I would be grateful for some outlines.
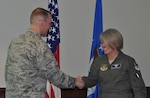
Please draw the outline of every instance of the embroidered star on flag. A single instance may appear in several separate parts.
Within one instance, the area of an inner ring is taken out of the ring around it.
[[[59,23],[59,19],[58,14],[59,16],[58,5],[57,0],[49,0],[49,3],[48,8],[51,13],[52,17],[52,18],[51,28],[48,33],[47,40],[48,45],[53,53],[56,51],[56,47],[60,42],[60,38]]]

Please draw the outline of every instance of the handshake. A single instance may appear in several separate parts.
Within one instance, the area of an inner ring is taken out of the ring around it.
[[[80,89],[82,89],[84,87],[85,83],[82,78],[83,77],[80,76],[76,77],[75,86],[79,88]]]

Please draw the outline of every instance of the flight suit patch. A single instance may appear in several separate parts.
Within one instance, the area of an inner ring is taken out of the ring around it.
[[[134,65],[136,70],[139,71],[140,69],[137,63],[135,61]]]
[[[113,64],[111,67],[111,69],[120,69],[121,68],[121,64]]]
[[[106,71],[108,69],[108,65],[106,64],[102,64],[100,67],[101,72],[102,71]]]

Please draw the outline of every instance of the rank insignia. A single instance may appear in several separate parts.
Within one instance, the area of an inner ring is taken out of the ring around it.
[[[101,71],[106,71],[108,68],[107,64],[102,64],[100,68]]]

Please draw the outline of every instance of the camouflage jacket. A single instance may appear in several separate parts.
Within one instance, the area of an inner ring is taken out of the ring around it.
[[[28,31],[24,34],[20,35],[13,40],[11,42],[8,49],[5,71],[6,89],[6,98],[45,98],[46,86],[46,81],[48,80],[53,84],[61,88],[74,88],[75,80],[75,78],[69,76],[64,73],[60,70],[59,71],[58,65],[52,53],[49,48],[45,42],[38,33],[35,32],[30,29],[28,29]]]

